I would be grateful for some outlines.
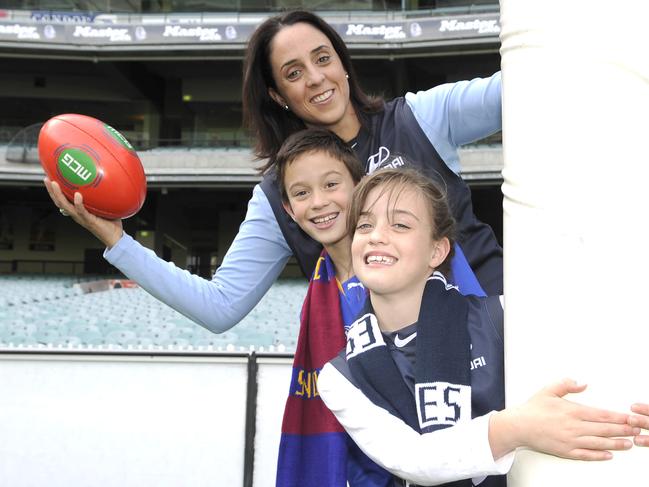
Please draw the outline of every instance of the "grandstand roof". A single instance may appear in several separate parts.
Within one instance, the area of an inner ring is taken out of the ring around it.
[[[250,149],[230,148],[213,148],[161,147],[138,153],[145,169],[147,184],[151,187],[171,186],[184,187],[251,187],[259,181],[260,177],[255,168],[260,164],[254,160]],[[501,145],[475,145],[460,149],[460,160],[462,167],[462,177],[472,184],[482,184],[500,182],[503,162]],[[41,166],[37,164],[9,162],[5,159],[6,146],[0,146],[0,185],[40,185],[44,176]]]
[[[101,14],[79,13],[76,19],[74,15],[44,16],[28,11],[7,11],[7,15],[0,19],[0,55],[28,57],[106,60],[220,58],[242,59],[248,39],[258,24],[271,14],[215,13],[127,14]],[[500,27],[498,3],[492,5],[472,6],[444,10],[319,12],[338,31],[352,52],[359,56],[393,58],[462,52],[493,52],[498,50]]]

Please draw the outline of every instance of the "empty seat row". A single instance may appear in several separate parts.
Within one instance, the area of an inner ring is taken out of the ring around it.
[[[299,326],[299,314],[306,291],[306,281],[294,279],[278,281],[252,312],[231,330],[221,334],[215,334],[203,328],[139,288],[124,288],[84,294],[73,278],[33,277],[20,278],[0,276],[3,290],[11,288],[13,296],[22,295],[21,299],[12,299],[12,305],[0,302],[0,347],[16,346],[29,347],[114,347],[130,349],[162,347],[175,349],[200,348],[237,351],[262,348],[291,352],[295,350]]]

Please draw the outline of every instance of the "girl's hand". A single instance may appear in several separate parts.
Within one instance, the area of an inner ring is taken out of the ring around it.
[[[637,403],[631,406],[631,410],[637,414],[629,416],[629,425],[647,430],[649,430],[649,404]],[[649,435],[637,435],[634,439],[635,445],[640,446],[649,447]]]
[[[541,390],[521,406],[507,409],[493,415],[490,424],[490,443],[492,439],[491,425],[495,426],[494,434],[506,440],[500,443],[495,436],[491,446],[495,459],[519,447],[523,447],[565,458],[579,460],[606,460],[612,458],[612,451],[632,448],[632,441],[618,437],[639,435],[640,430],[628,423],[630,415],[581,405],[564,399],[566,394],[583,392],[586,387],[568,378]]]
[[[74,195],[74,203],[69,202],[62,192],[58,183],[50,180],[46,177],[44,181],[47,190],[51,198],[56,206],[76,222],[88,230],[109,248],[116,244],[122,236],[123,232],[122,223],[120,219],[114,220],[110,220],[99,217],[87,211],[83,204],[83,198],[81,193],[76,192]]]

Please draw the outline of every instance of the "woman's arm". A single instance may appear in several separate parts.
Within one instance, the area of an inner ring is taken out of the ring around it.
[[[463,81],[436,86],[428,90],[415,93],[407,93],[405,97],[419,124],[431,143],[448,166],[457,174],[460,169],[457,147],[485,137],[501,130],[502,126],[501,103],[501,76],[499,72],[488,78],[477,78],[470,81]]]
[[[266,196],[258,185],[254,188],[246,216],[234,241],[212,279],[206,280],[159,258],[154,252],[144,247],[122,232],[120,221],[111,221],[98,218],[86,211],[78,194],[74,206],[67,201],[56,184],[47,182],[48,190],[57,206],[65,209],[76,221],[94,234],[108,246],[103,256],[113,265],[155,297],[211,331],[218,333],[231,328],[247,315],[261,299],[282,271],[291,252],[280,230]]]

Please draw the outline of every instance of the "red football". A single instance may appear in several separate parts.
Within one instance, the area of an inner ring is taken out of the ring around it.
[[[50,179],[58,182],[65,196],[71,201],[75,192],[81,192],[86,209],[96,215],[110,219],[127,218],[137,213],[142,206],[146,196],[146,179],[140,159],[127,139],[116,130],[98,119],[78,114],[62,114],[52,118],[45,123],[39,134],[38,147],[41,164]]]

